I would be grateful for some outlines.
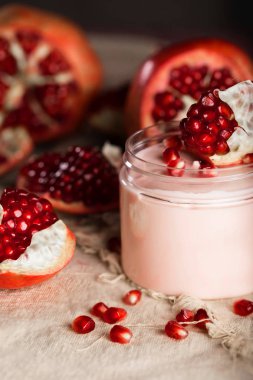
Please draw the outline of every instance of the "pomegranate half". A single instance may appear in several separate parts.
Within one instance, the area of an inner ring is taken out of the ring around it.
[[[24,6],[10,5],[0,9],[0,127],[25,125],[35,141],[49,140],[72,130],[77,124],[86,108],[101,84],[101,65],[82,31],[75,25],[64,19],[46,12]]]
[[[17,189],[5,189],[0,199],[0,288],[13,289],[29,286],[43,281],[51,277],[61,270],[71,259],[74,253],[75,245],[75,237],[65,224],[55,214],[49,201],[26,191]]]
[[[165,121],[178,120],[185,116],[187,110],[191,104],[197,100],[203,92],[217,88],[223,90],[238,82],[251,78],[253,73],[253,69],[251,60],[245,52],[237,46],[227,41],[215,39],[201,39],[188,42],[184,42],[166,47],[145,60],[135,76],[129,91],[126,107],[126,128],[129,135],[139,129],[149,126],[161,120]]]
[[[83,214],[108,211],[118,207],[119,190],[118,175],[117,169],[113,166],[105,156],[108,150],[107,144],[102,152],[93,147],[84,147],[78,146],[70,147],[66,152],[60,153],[46,153],[39,157],[31,160],[21,169],[17,184],[20,187],[36,193],[50,200],[55,208],[65,212],[76,214]]]

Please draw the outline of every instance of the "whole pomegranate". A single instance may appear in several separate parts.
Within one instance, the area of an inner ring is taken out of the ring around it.
[[[241,81],[252,78],[253,69],[251,60],[245,52],[237,46],[227,41],[215,39],[202,39],[177,44],[173,44],[160,50],[152,56],[147,58],[141,66],[133,80],[128,96],[126,108],[126,129],[129,134],[139,129],[146,127],[162,120],[164,121],[179,120],[185,116],[187,110],[192,103],[196,102],[203,93],[209,90],[219,89],[224,90]]]
[[[46,12],[24,6],[9,5],[0,9],[0,128],[20,126],[25,126],[36,141],[48,140],[71,131],[76,126],[89,103],[100,86],[101,80],[101,66],[97,57],[91,48],[83,32],[75,25],[64,19]]]

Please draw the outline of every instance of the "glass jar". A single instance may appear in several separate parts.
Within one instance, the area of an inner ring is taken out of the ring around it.
[[[164,139],[179,133],[178,125],[174,123],[153,126],[137,132],[127,140],[123,166],[120,173],[121,203],[122,263],[125,272],[130,279],[141,286],[171,295],[187,294],[207,299],[212,299],[237,296],[253,292],[253,164],[241,165],[215,169],[215,176],[205,176],[206,172],[192,167],[185,169],[183,177],[168,176],[167,168],[161,159]]]

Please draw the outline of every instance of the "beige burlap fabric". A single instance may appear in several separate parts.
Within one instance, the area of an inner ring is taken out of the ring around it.
[[[231,308],[233,300],[222,300],[205,304],[213,321],[209,326],[209,335],[192,327],[188,338],[181,342],[171,340],[162,332],[166,321],[175,317],[176,310],[182,306],[197,308],[202,305],[202,301],[186,297],[174,298],[152,293],[144,296],[141,303],[134,307],[127,307],[129,314],[124,324],[131,327],[134,337],[130,345],[123,346],[110,342],[108,335],[110,326],[96,320],[96,328],[94,332],[85,336],[76,334],[70,329],[70,324],[75,316],[88,313],[91,306],[100,300],[110,305],[123,305],[121,301],[122,295],[132,287],[122,273],[118,256],[105,249],[105,242],[109,236],[113,236],[119,233],[118,215],[112,214],[83,218],[64,218],[76,234],[78,243],[76,253],[70,265],[52,279],[40,285],[27,289],[12,291],[0,290],[0,380],[7,380],[59,380],[97,380],[139,380],[143,379],[204,380],[249,380],[253,378],[252,365],[252,353],[253,333],[252,318],[241,318],[234,315]],[[129,60],[125,63],[126,58],[131,54],[133,66],[155,45],[144,40],[139,44],[133,39],[102,38],[98,36],[92,36],[94,43],[104,60],[106,68],[107,82],[114,83],[128,78],[130,74]]]

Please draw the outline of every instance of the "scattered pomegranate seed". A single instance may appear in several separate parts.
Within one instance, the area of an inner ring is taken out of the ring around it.
[[[239,299],[241,300],[235,301],[233,307],[235,315],[236,314],[242,316],[247,316],[253,313],[253,302],[249,300],[243,299]]]
[[[74,320],[72,323],[72,327],[75,332],[81,334],[86,334],[94,330],[95,328],[95,323],[93,319],[88,316],[82,315],[74,319]]]
[[[110,338],[112,342],[114,342],[122,344],[126,344],[130,343],[131,340],[133,335],[130,329],[120,325],[116,325],[114,326],[113,326],[110,332]]]
[[[207,313],[205,309],[201,308],[199,309],[198,309],[194,317],[194,321],[198,321],[206,319],[206,321],[202,321],[202,322],[196,324],[196,326],[204,330],[206,330],[206,323],[210,322],[210,320]]]
[[[123,298],[123,302],[127,304],[128,305],[135,305],[141,300],[142,292],[140,290],[136,289],[132,290],[131,289],[128,293],[127,292]]]
[[[168,322],[165,327],[165,332],[168,336],[169,337],[174,339],[179,340],[185,339],[188,335],[188,331],[181,325],[178,322],[174,321],[168,321]]]
[[[125,309],[116,307],[109,307],[104,313],[102,317],[104,322],[108,323],[109,324],[114,324],[126,318],[127,314],[127,312]]]
[[[191,322],[194,321],[194,312],[192,310],[186,309],[181,309],[181,311],[177,314],[176,318],[177,322],[181,322],[183,327],[184,326],[187,325],[187,322]]]
[[[97,303],[92,307],[91,312],[94,316],[96,316],[100,318],[102,318],[106,310],[108,310],[108,308],[103,302],[99,302]]]

